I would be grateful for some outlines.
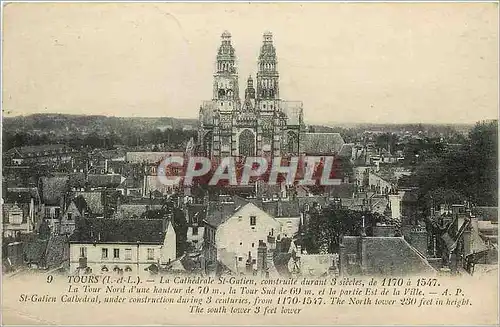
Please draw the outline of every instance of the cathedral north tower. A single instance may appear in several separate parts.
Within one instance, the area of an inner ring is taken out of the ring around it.
[[[214,76],[213,93],[213,100],[217,101],[219,110],[224,111],[230,111],[239,106],[239,90],[236,57],[235,50],[231,43],[231,34],[226,31],[221,36],[222,40],[216,58],[216,67]]]

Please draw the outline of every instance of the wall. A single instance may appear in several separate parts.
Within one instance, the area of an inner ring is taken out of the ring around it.
[[[281,226],[278,221],[254,205],[249,203],[236,212],[233,216],[220,225],[216,232],[216,244],[218,252],[223,249],[234,252],[237,257],[238,265],[244,267],[250,251],[252,258],[256,259],[259,240],[267,241],[267,237],[271,231],[276,238],[280,233]],[[256,216],[256,226],[250,226],[250,216]]]
[[[162,247],[161,248],[161,252],[160,263],[165,264],[176,259],[176,234],[172,224],[170,223],[169,223],[166,231]]]
[[[202,243],[204,238],[203,239],[204,233],[204,227],[202,226],[192,227],[194,226],[189,226],[187,232],[187,240],[188,242],[192,242],[198,244]],[[196,234],[197,235],[193,234],[193,229],[196,228],[198,229],[198,233]]]
[[[102,266],[106,266],[111,273],[115,266],[124,269],[128,266],[132,269],[132,272],[142,272],[153,263],[157,263],[160,259],[161,253],[161,245],[128,244],[74,244],[74,243],[70,245],[70,273],[73,273],[79,267],[80,249],[82,247],[86,248],[87,254],[87,266],[91,268],[93,273],[97,274],[101,273]],[[147,256],[147,249],[149,248],[154,249],[154,257],[151,261]],[[108,248],[108,255],[107,259],[102,259],[102,248]],[[125,249],[131,249],[131,260],[125,259]],[[114,249],[120,249],[120,258],[114,259],[113,256]]]
[[[280,223],[281,227],[281,236],[284,237],[294,237],[297,232],[298,232],[300,223],[300,217],[285,217],[281,218],[276,218],[276,220]]]
[[[391,210],[391,218],[394,219],[401,220],[401,200],[402,196],[398,194],[396,195],[392,194],[388,196],[389,198],[389,203]]]

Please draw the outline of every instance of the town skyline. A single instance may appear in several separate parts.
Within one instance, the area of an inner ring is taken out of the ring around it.
[[[210,95],[216,52],[223,30],[230,31],[238,59],[239,93],[242,99],[246,79],[251,74],[255,78],[257,59],[263,32],[269,30],[274,33],[280,76],[280,95],[284,98],[303,101],[307,123],[328,125],[346,123],[405,124],[409,123],[466,124],[497,118],[498,80],[498,39],[496,33],[498,26],[497,8],[492,3],[464,4],[315,4],[307,7],[290,4],[211,4],[209,13],[201,13],[205,5],[147,4],[45,5],[15,4],[4,7],[5,28],[3,108],[5,117],[45,113],[101,115],[119,117],[169,117],[197,119],[200,101]],[[247,24],[263,12],[272,13],[274,20],[250,30]],[[427,23],[420,26],[413,23],[424,16]],[[446,26],[441,24],[438,18],[447,14]],[[273,13],[284,8],[286,14],[278,16]],[[350,30],[340,31],[350,21]],[[289,24],[298,19],[305,24]],[[331,29],[323,28],[327,22]],[[35,30],[33,24],[42,26]]]

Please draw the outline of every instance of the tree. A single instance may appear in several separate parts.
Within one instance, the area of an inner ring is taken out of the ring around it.
[[[362,212],[331,206],[320,210],[312,210],[310,218],[308,222],[303,228],[303,234],[301,242],[309,253],[318,253],[322,249],[326,249],[330,253],[338,252],[342,235],[360,235],[363,225],[363,219],[365,226],[367,235],[372,235],[372,229],[376,222],[381,221],[381,217],[368,211]]]
[[[414,179],[419,188],[419,202],[421,209],[428,213],[432,201],[436,205],[453,202],[462,202],[465,198],[480,206],[496,206],[498,196],[497,145],[498,130],[497,121],[490,122],[480,122],[471,130],[467,142],[457,149],[446,151],[435,152],[433,156],[429,156],[416,168]]]

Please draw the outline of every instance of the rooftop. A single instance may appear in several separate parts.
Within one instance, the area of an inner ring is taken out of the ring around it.
[[[88,219],[84,218],[79,221],[79,227],[70,238],[70,243],[80,243],[84,244],[93,243],[106,243],[145,244],[163,244],[165,232],[163,220],[131,219],[105,219],[101,218],[93,219]]]

